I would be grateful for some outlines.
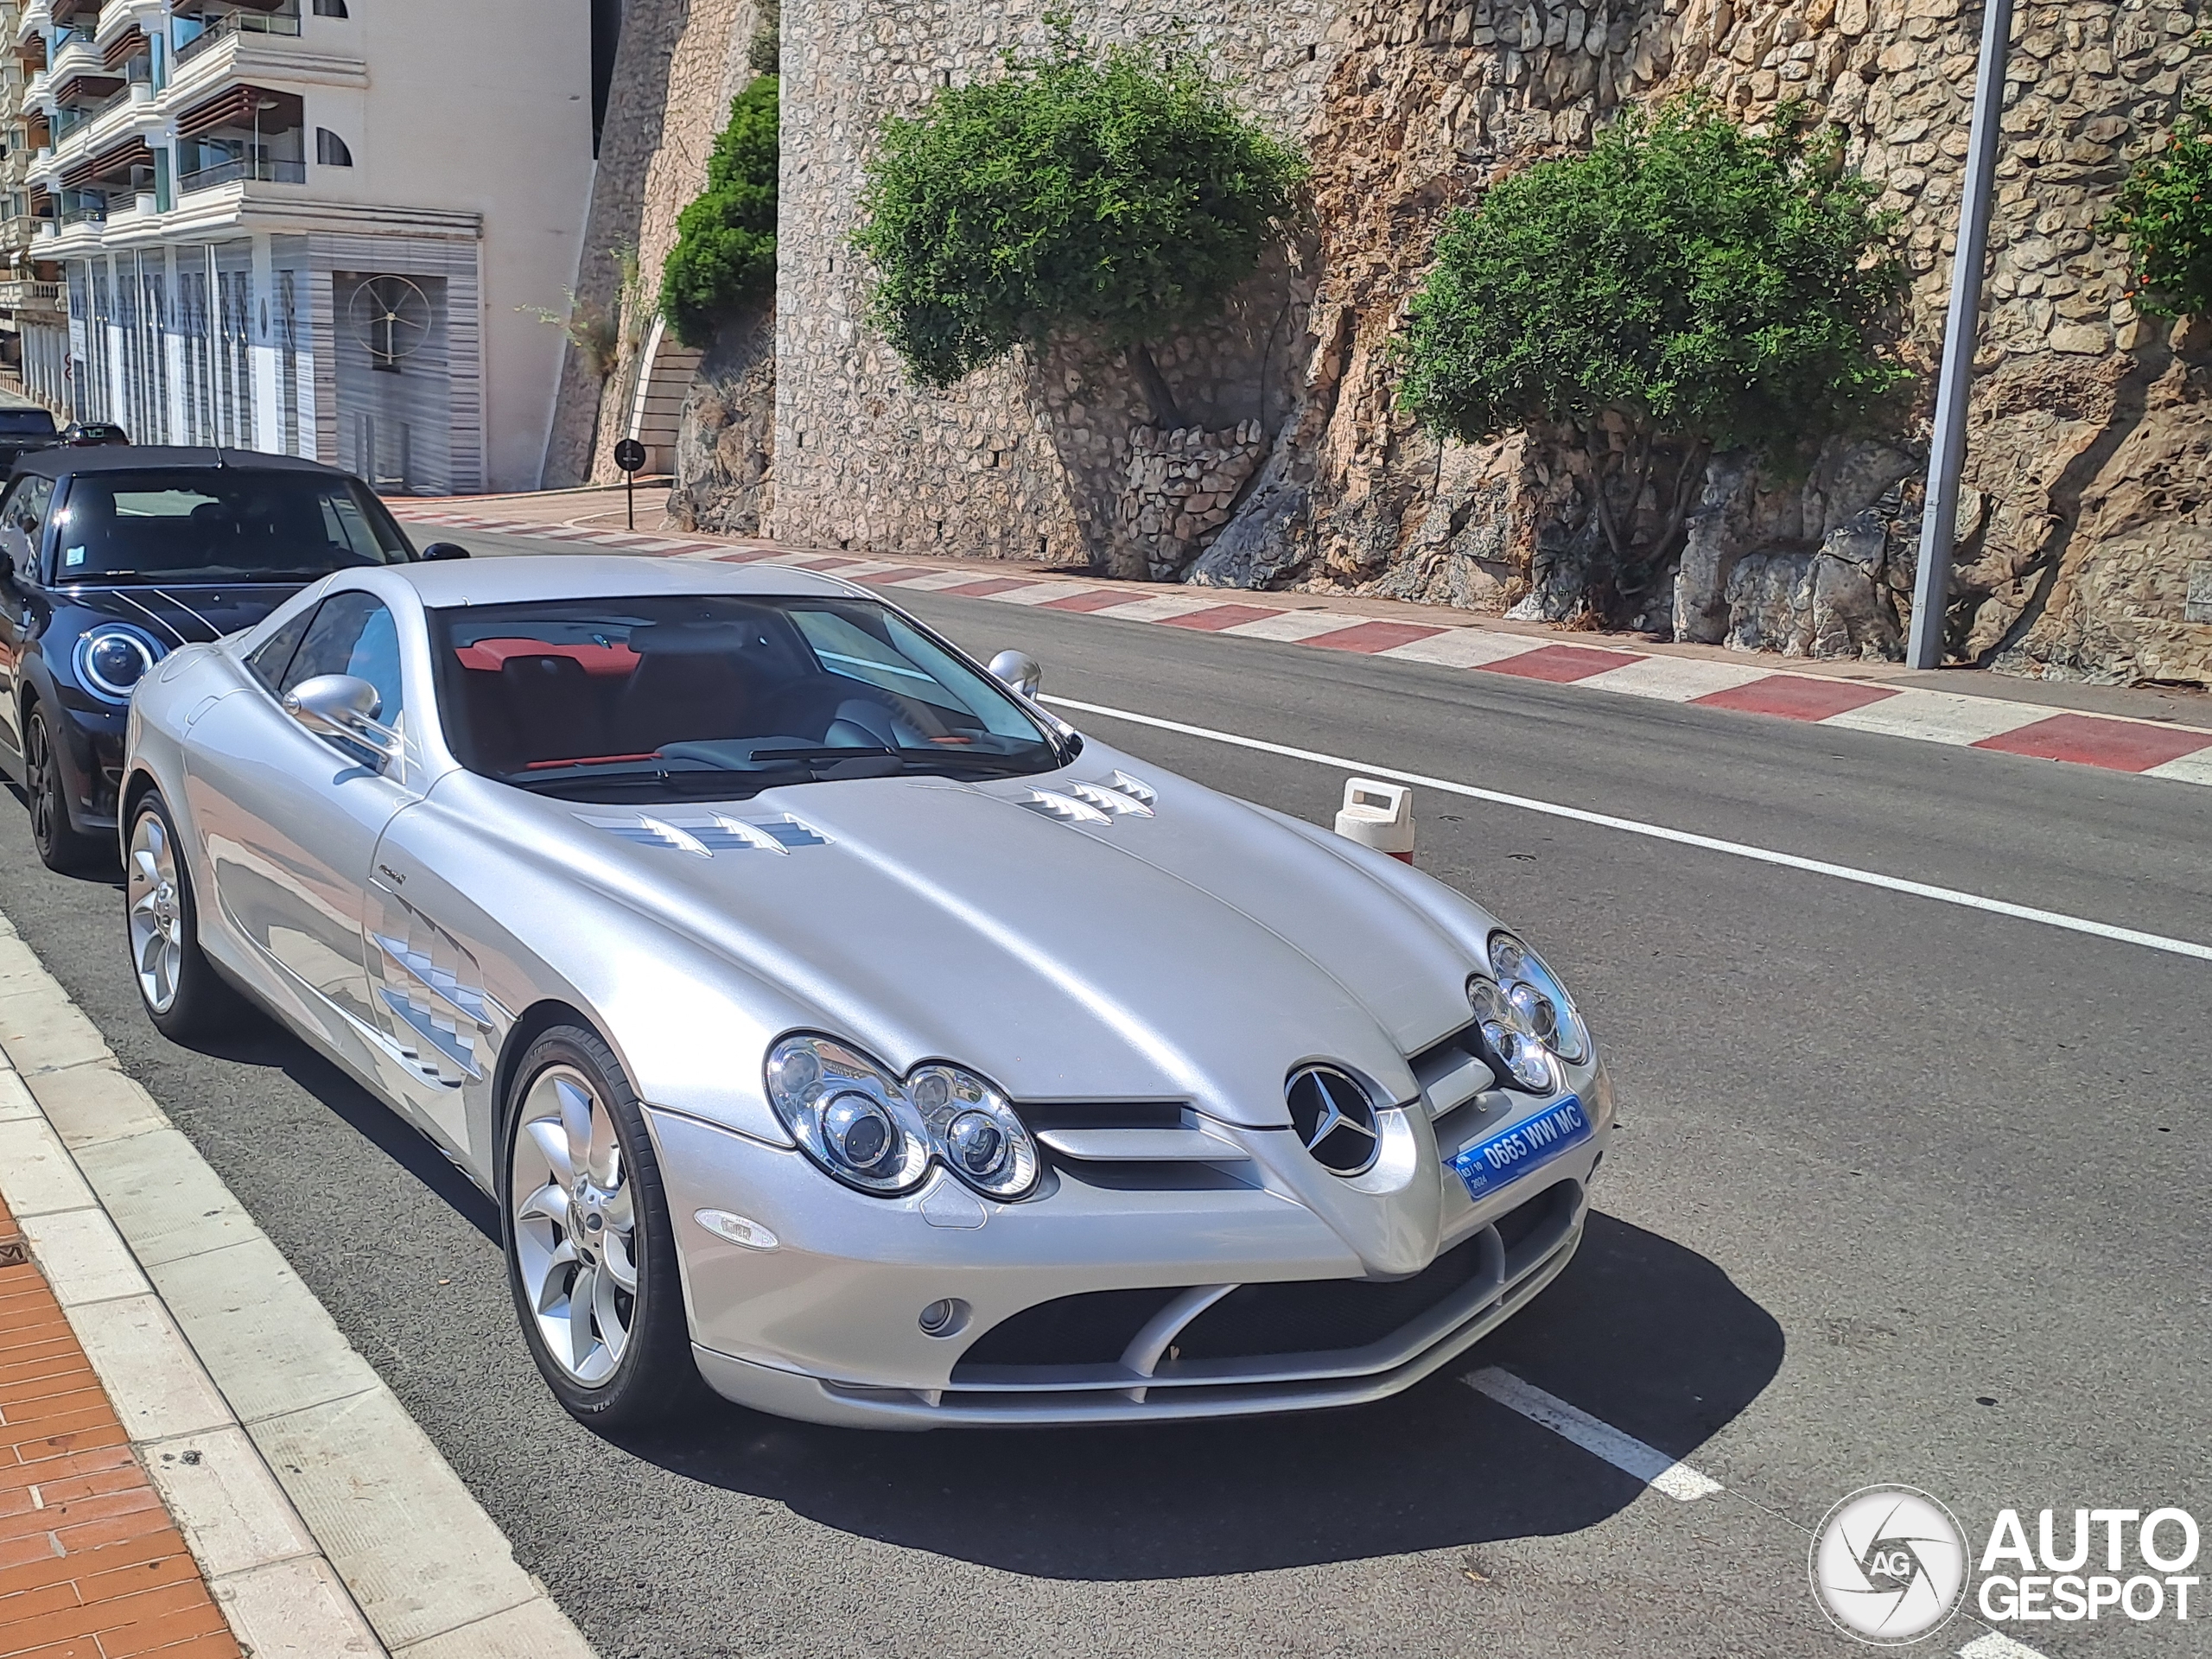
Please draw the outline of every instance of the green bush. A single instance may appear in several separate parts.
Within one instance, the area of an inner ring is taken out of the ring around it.
[[[2166,316],[2212,315],[2212,207],[2206,201],[2212,187],[2212,106],[2192,101],[2159,149],[2136,162],[2099,229],[2107,236],[2126,238],[2131,272],[2126,293],[2138,311]]]
[[[1162,425],[1182,424],[1145,344],[1217,312],[1227,293],[1255,270],[1262,253],[1288,217],[1306,169],[1295,152],[1262,131],[1230,104],[1222,87],[1185,56],[1114,47],[1101,54],[1066,31],[1042,57],[1006,56],[997,79],[939,91],[918,117],[888,121],[867,171],[862,226],[853,239],[877,270],[869,316],[921,383],[944,387],[1026,343],[1077,328],[1125,349]]]
[[[1878,347],[1878,327],[1903,282],[1871,184],[1843,173],[1834,145],[1809,143],[1788,111],[1768,134],[1751,134],[1700,102],[1673,102],[1650,115],[1628,111],[1599,133],[1587,154],[1537,164],[1494,187],[1477,207],[1451,216],[1401,342],[1403,404],[1432,431],[1473,442],[1536,424],[1577,435],[1592,460],[1593,505],[1622,593],[1635,593],[1669,555],[1712,449],[1745,446],[1784,457],[1872,419],[1910,376]],[[1672,488],[1658,490],[1658,535],[1632,548],[1637,503],[1653,485],[1659,449],[1676,454]]]
[[[678,237],[663,270],[661,308],[681,342],[702,349],[711,342],[717,317],[772,290],[776,270],[779,104],[778,79],[764,75],[753,80],[734,101],[730,121],[717,139],[709,160],[707,187],[677,218]]]

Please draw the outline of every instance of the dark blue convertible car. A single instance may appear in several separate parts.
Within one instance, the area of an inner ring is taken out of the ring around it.
[[[0,501],[0,767],[22,784],[29,802],[35,848],[48,868],[68,872],[113,865],[116,859],[116,795],[128,704],[134,688],[171,650],[251,626],[301,588],[341,568],[466,555],[448,543],[417,552],[383,504],[359,479],[314,462],[249,451],[111,447],[41,450],[22,456]]]

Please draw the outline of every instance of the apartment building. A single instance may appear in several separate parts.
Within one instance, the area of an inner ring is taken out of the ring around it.
[[[137,442],[232,445],[333,461],[390,491],[442,493],[535,486],[546,446],[564,340],[537,313],[563,310],[577,259],[593,164],[593,42],[589,7],[505,0],[0,0],[0,105],[6,129],[0,168],[0,311],[12,315],[16,344],[0,343],[29,392],[67,416],[121,423]]]

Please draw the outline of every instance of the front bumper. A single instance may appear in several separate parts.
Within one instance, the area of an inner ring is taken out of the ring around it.
[[[980,1204],[939,1172],[918,1194],[892,1202],[848,1192],[798,1154],[667,1112],[650,1113],[679,1247],[697,1364],[710,1385],[732,1401],[787,1417],[858,1427],[1052,1426],[1263,1414],[1362,1403],[1398,1393],[1447,1363],[1516,1312],[1566,1267],[1583,1236],[1588,1182],[1611,1137],[1611,1091],[1598,1081],[1590,1140],[1475,1205],[1433,1149],[1423,1177],[1443,1184],[1442,1230],[1433,1262],[1411,1279],[1370,1280],[1359,1256],[1310,1209],[1278,1192],[1236,1184],[1199,1189],[1132,1190],[1065,1179],[1048,1197],[1009,1205]],[[771,1250],[729,1243],[693,1219],[699,1209],[736,1211],[775,1238]],[[958,1311],[944,1335],[925,1332],[920,1312],[950,1300]]]

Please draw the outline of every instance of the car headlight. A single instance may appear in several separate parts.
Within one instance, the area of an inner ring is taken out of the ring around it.
[[[118,703],[127,702],[136,687],[163,654],[163,647],[149,634],[129,624],[108,623],[93,627],[79,639],[73,655],[77,678],[84,689],[100,699]]]
[[[919,1066],[903,1081],[862,1052],[828,1037],[801,1035],[785,1039],[772,1050],[766,1066],[767,1093],[779,1116],[808,1154],[830,1175],[864,1192],[893,1196],[918,1185],[933,1159],[976,1191],[1000,1198],[1019,1198],[1035,1183],[1039,1156],[1026,1128],[1002,1095],[980,1077],[941,1061]]]
[[[1525,1016],[1497,984],[1479,976],[1469,980],[1468,995],[1486,1054],[1504,1067],[1511,1082],[1526,1090],[1548,1093],[1555,1082],[1551,1055],[1529,1027]]]
[[[1577,1065],[1589,1059],[1592,1046],[1586,1027],[1570,995],[1541,960],[1515,936],[1502,931],[1490,936],[1488,950],[1493,977],[1509,1001],[1522,1017],[1522,1028],[1564,1062]]]

